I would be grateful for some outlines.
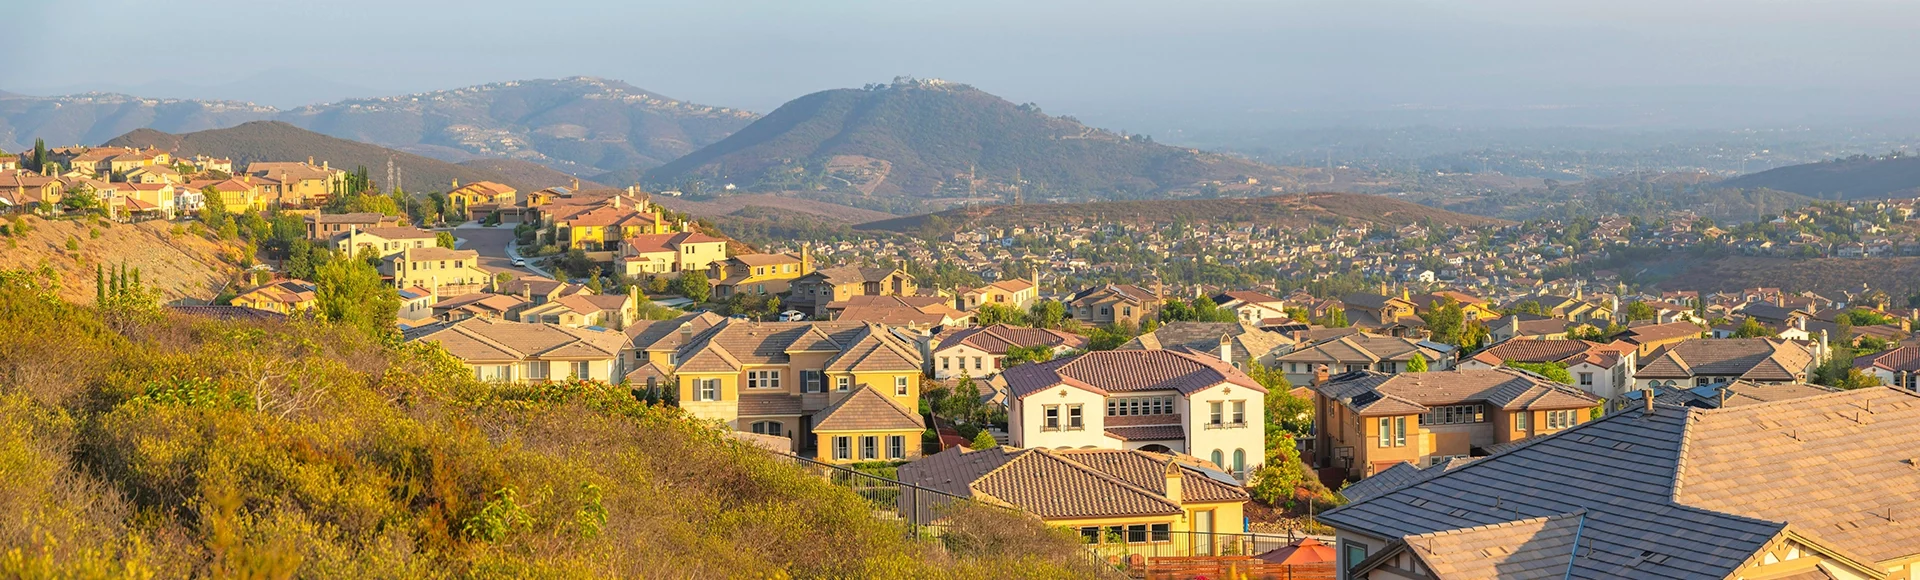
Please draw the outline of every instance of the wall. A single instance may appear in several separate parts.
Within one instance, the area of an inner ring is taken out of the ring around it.
[[[1246,467],[1250,469],[1264,461],[1265,449],[1264,393],[1242,386],[1223,383],[1193,393],[1186,398],[1176,398],[1176,406],[1185,420],[1190,454],[1208,460],[1215,449],[1221,450],[1223,459],[1228,464],[1219,466],[1230,470],[1235,449],[1244,449],[1246,453]],[[1223,401],[1223,420],[1232,425],[1232,401],[1246,401],[1245,425],[1240,427],[1208,428],[1211,419],[1210,402]]]
[[[1009,410],[1010,428],[1014,446],[1036,448],[1120,448],[1120,440],[1105,436],[1105,397],[1082,389],[1066,386],[1056,386],[1015,400]],[[1042,431],[1045,424],[1045,405],[1061,405],[1061,431]],[[1066,405],[1082,404],[1084,427],[1077,431],[1067,430]],[[1016,420],[1019,426],[1015,429]]]

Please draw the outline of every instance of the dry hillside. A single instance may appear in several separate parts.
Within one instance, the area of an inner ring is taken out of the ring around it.
[[[239,269],[221,257],[237,249],[184,231],[177,235],[172,233],[173,224],[162,221],[127,224],[65,220],[50,221],[28,216],[29,233],[8,238],[0,246],[0,269],[37,268],[43,263],[52,266],[61,276],[61,297],[81,303],[93,302],[96,265],[115,265],[123,263],[140,271],[143,282],[160,290],[164,300],[188,299],[209,300]],[[78,252],[69,251],[66,246],[71,238],[79,245]]]
[[[1317,193],[1253,198],[1230,198],[1103,202],[1068,204],[1002,205],[955,209],[937,213],[889,219],[858,225],[856,229],[919,233],[930,226],[937,230],[967,226],[1051,223],[1169,223],[1179,220],[1204,223],[1267,224],[1299,227],[1318,222],[1345,219],[1352,222],[1401,225],[1431,220],[1439,225],[1496,226],[1511,223],[1498,219],[1453,212],[1380,196],[1340,193]]]

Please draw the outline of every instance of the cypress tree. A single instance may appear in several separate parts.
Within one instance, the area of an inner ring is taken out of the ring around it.
[[[96,264],[96,305],[101,305],[106,302],[107,290],[103,266]]]

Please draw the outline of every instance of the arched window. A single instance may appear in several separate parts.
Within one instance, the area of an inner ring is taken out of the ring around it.
[[[1217,449],[1212,451],[1210,458],[1213,464],[1220,467],[1225,467],[1223,450]]]
[[[780,435],[784,433],[783,424],[778,421],[759,421],[751,424],[750,428],[752,432],[757,434]]]
[[[1233,455],[1233,463],[1232,468],[1236,476],[1244,476],[1246,466],[1245,464],[1246,454],[1244,449],[1236,449]]]

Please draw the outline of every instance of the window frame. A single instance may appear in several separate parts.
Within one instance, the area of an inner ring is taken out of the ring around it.
[[[861,461],[871,461],[879,459],[880,450],[878,436],[870,435],[864,435],[860,437],[860,448],[859,450]]]
[[[1085,429],[1084,413],[1082,404],[1068,404],[1066,407],[1066,417],[1065,430],[1077,431]]]
[[[1043,431],[1060,431],[1061,421],[1061,405],[1042,405],[1043,413],[1041,427]]]
[[[781,388],[781,373],[776,369],[747,370],[747,389],[752,390],[777,390]]]
[[[895,376],[895,396],[908,396],[910,392],[910,379],[906,376]]]
[[[1217,427],[1224,425],[1224,411],[1225,407],[1223,401],[1209,401],[1209,425]]]
[[[887,458],[890,460],[904,460],[906,456],[905,437],[900,435],[889,435],[887,438]]]
[[[833,441],[833,456],[835,460],[852,460],[852,436],[834,436]]]

